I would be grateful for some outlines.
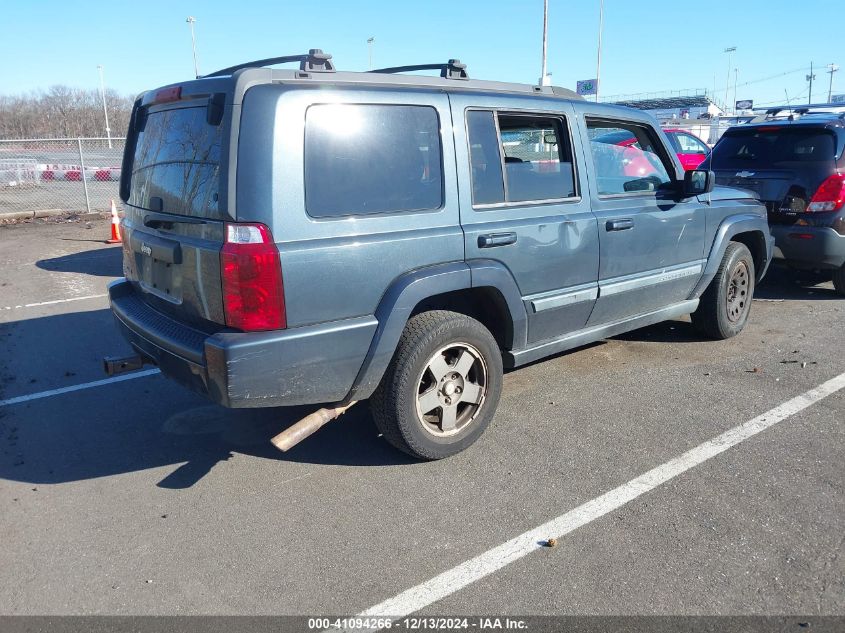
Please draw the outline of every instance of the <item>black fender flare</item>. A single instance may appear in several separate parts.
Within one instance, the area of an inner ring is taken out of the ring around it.
[[[757,233],[761,237],[765,247],[765,251],[763,255],[763,265],[756,272],[758,282],[762,279],[772,258],[774,239],[770,233],[766,218],[757,214],[743,213],[730,216],[724,219],[717,229],[701,278],[688,298],[699,298],[715,276],[727,248],[733,237],[742,233]]]
[[[368,398],[376,389],[396,349],[403,330],[415,307],[423,300],[436,295],[459,290],[489,286],[498,290],[503,295],[514,320],[514,344],[521,340],[524,345],[526,333],[526,314],[515,282],[509,271],[499,264],[481,259],[481,263],[454,262],[427,267],[407,272],[393,281],[381,299],[375,313],[378,324],[366,357],[349,393],[343,401],[347,402]]]
[[[527,313],[520,291],[510,270],[499,261],[488,259],[468,260],[471,273],[473,288],[489,287],[499,291],[505,301],[512,320],[512,339],[510,343],[510,349],[523,349],[527,343]]]

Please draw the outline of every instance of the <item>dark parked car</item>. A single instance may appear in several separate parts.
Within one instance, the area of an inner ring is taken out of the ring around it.
[[[776,239],[775,257],[796,268],[825,270],[832,273],[835,289],[845,295],[845,113],[817,113],[800,111],[788,119],[766,121],[734,127],[725,133],[701,168],[714,170],[717,183],[751,190],[766,204],[771,231]]]
[[[111,372],[154,362],[168,376],[230,408],[333,403],[336,409],[369,398],[376,424],[389,442],[414,456],[436,460],[471,445],[491,422],[502,390],[503,367],[516,367],[605,337],[688,314],[705,335],[724,339],[741,332],[748,318],[753,290],[770,263],[771,247],[764,207],[741,189],[713,188],[710,171],[684,171],[653,117],[636,110],[585,101],[562,88],[470,80],[459,62],[365,72],[335,72],[329,56],[315,50],[306,55],[252,63],[144,93],[134,104],[122,170],[125,278],[110,286],[111,309],[136,355],[106,363]],[[588,139],[615,130],[636,137],[646,173],[626,174],[622,155]],[[299,60],[300,70],[269,70],[259,65]],[[413,76],[402,72],[439,67],[441,77]]]

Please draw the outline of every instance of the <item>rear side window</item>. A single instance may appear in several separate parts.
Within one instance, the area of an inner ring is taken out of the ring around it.
[[[206,106],[163,110],[149,113],[143,129],[137,136],[131,172],[129,204],[154,211],[211,218],[222,217],[218,209],[222,127],[208,124]]]
[[[433,107],[419,106],[363,104],[326,104],[311,106],[306,113],[304,158],[305,200],[307,214],[316,218],[432,210],[443,205],[442,154],[438,114]]]
[[[777,167],[784,164],[835,161],[835,138],[833,134],[822,129],[809,129],[772,127],[731,130],[724,135],[713,150],[711,162],[714,169],[733,169]]]
[[[683,133],[667,135],[671,142],[674,138],[678,146],[677,152],[678,151],[685,154],[706,154],[708,150],[707,146],[701,141],[692,135]]]
[[[564,118],[471,110],[467,112],[467,125],[470,154],[474,205],[554,200],[570,198],[576,195],[573,160]]]
[[[661,157],[653,133],[645,126],[619,121],[612,122],[587,118],[587,126],[591,153],[596,173],[598,191],[600,195],[613,195],[654,191],[671,181],[668,170]]]

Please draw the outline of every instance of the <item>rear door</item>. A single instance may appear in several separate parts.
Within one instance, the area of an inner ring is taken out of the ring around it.
[[[652,125],[640,121],[604,117],[598,112],[592,117],[587,106],[582,137],[590,157],[588,168],[590,175],[592,206],[597,217],[601,253],[598,278],[599,297],[589,321],[592,326],[621,320],[654,311],[686,299],[703,272],[706,207],[695,198],[680,199],[675,184],[679,175],[669,149],[663,143]],[[624,132],[638,140],[623,152],[601,140],[609,134]],[[637,173],[631,173],[631,165],[637,165]]]
[[[598,243],[596,221],[582,192],[587,187],[577,166],[583,158],[574,150],[571,106],[565,102],[552,100],[454,95],[450,96],[454,122],[459,179],[461,223],[464,231],[466,260],[492,260],[508,269],[516,281],[528,314],[528,343],[550,339],[585,326],[597,294]]]
[[[227,126],[209,111],[210,101],[207,95],[194,99],[181,97],[180,93],[172,90],[163,94],[179,97],[135,108],[124,168],[126,175],[121,192],[125,199],[124,240],[124,273],[142,300],[161,311],[198,326],[213,329],[224,324],[219,255],[225,235],[225,221],[231,217],[223,210],[221,188],[221,170],[226,160],[224,137]]]

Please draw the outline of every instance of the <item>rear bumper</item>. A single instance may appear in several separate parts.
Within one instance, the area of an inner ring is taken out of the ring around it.
[[[192,328],[155,310],[142,301],[128,282],[119,280],[109,286],[111,308],[121,332],[138,354],[159,367],[166,376],[224,406],[238,408],[282,406],[341,402],[348,394],[366,356],[377,325],[375,317],[362,317],[313,326],[268,332],[221,332],[211,335]]]
[[[795,226],[775,225],[770,228],[775,238],[775,244],[774,257],[798,266],[826,269],[834,269],[845,265],[845,236],[839,234],[833,228],[825,227]]]

